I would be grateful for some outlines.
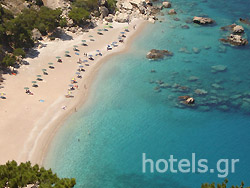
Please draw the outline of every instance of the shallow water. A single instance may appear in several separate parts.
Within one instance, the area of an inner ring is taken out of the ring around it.
[[[241,160],[236,166],[236,173],[228,175],[229,184],[240,184],[243,179],[246,185],[250,185],[249,159],[250,149],[249,142],[250,120],[249,87],[250,81],[249,46],[238,48],[221,44],[219,39],[225,36],[229,33],[220,31],[220,27],[234,23],[239,23],[238,18],[250,18],[249,10],[250,5],[247,1],[241,0],[215,1],[185,0],[172,0],[172,3],[178,14],[174,16],[160,16],[164,21],[148,26],[143,34],[139,36],[128,53],[116,56],[105,63],[93,86],[90,99],[86,105],[66,122],[54,140],[46,161],[46,166],[50,167],[62,177],[76,177],[78,188],[91,187],[119,187],[123,188],[132,187],[200,187],[201,183],[208,182],[222,182],[224,178],[218,178],[216,173],[211,174],[189,173],[185,174],[157,173],[142,173],[142,153],[147,153],[147,157],[155,161],[162,158],[167,159],[172,155],[179,159],[186,158],[190,160],[192,153],[196,153],[197,158],[205,158],[209,160],[209,168],[214,168],[217,160],[223,158]],[[159,61],[148,61],[144,55],[152,48],[169,50],[175,53],[173,57]],[[215,25],[207,27],[202,27],[192,24],[188,24],[184,21],[196,15],[207,15],[217,21]],[[190,95],[196,99],[196,106],[191,108],[180,105],[177,98],[182,95]],[[227,67],[225,72],[211,73],[211,66],[222,65]],[[202,89],[208,91],[207,95],[200,96],[194,93],[195,89]],[[250,34],[249,26],[242,24],[246,31],[246,37]],[[193,82],[189,81],[190,76],[198,77],[198,80]],[[159,81],[172,87],[163,88]],[[176,84],[190,88],[181,90]],[[195,54],[192,48],[198,48],[200,52]],[[216,89],[211,85],[215,83],[221,87]],[[182,25],[188,25],[190,29],[182,29]],[[178,17],[181,21],[175,21],[174,17]],[[207,101],[215,101],[207,105]],[[185,49],[185,53],[179,51]],[[157,72],[151,73],[152,69]],[[162,12],[166,13],[167,9]]]

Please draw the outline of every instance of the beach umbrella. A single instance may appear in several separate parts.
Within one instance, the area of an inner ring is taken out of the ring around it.
[[[69,51],[65,51],[65,53],[69,53]]]
[[[4,93],[0,93],[0,97],[1,96],[7,95]]]
[[[58,56],[55,58],[59,59],[62,57]]]
[[[83,43],[87,42],[85,41],[87,40],[82,40]]]
[[[25,90],[29,90],[29,87],[24,87]]]
[[[76,55],[79,55],[79,53],[75,52]]]
[[[43,72],[47,71],[47,69],[42,69]]]

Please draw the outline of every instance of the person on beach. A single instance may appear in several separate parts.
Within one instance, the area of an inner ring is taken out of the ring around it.
[[[133,27],[134,31],[136,29],[136,25],[134,25]]]

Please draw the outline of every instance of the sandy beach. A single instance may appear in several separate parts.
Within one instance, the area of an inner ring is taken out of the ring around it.
[[[17,76],[11,75],[4,75],[5,81],[3,84],[4,88],[0,89],[0,92],[6,93],[6,99],[0,101],[0,162],[2,164],[9,160],[15,160],[18,162],[30,161],[34,163],[42,164],[45,155],[50,143],[57,131],[70,114],[73,113],[83,105],[87,98],[91,85],[102,65],[108,58],[116,54],[125,52],[129,47],[133,40],[142,30],[147,22],[137,19],[128,24],[126,23],[113,23],[113,28],[109,28],[108,31],[102,31],[103,35],[97,35],[98,29],[103,29],[105,25],[100,23],[96,28],[92,29],[80,36],[73,36],[73,40],[65,40],[42,42],[47,46],[37,50],[39,54],[37,57],[24,59],[30,64],[19,67]],[[78,78],[76,73],[79,68],[78,59],[88,60],[89,67],[82,63],[86,72],[81,72],[82,78]],[[72,78],[76,78],[78,87],[72,92],[73,98],[66,98]],[[123,44],[118,42],[118,38],[124,30],[126,26],[130,32],[125,32],[126,37]],[[116,41],[119,47],[115,47],[111,50],[107,51],[107,45]],[[25,91],[24,87],[28,87],[34,95],[28,95]],[[83,54],[93,55],[94,61],[89,60]],[[75,44],[79,50],[79,55],[72,49]],[[36,81],[38,86],[37,88],[32,87],[32,81]],[[100,50],[102,56],[95,56],[96,50]],[[61,56],[62,63],[57,62],[56,56]],[[53,62],[54,69],[49,68],[49,62]],[[86,40],[87,46],[82,46],[82,40]],[[70,57],[65,57],[65,51],[69,51]],[[44,75],[42,69],[47,69],[48,75]],[[37,75],[41,75],[42,81],[37,81]]]

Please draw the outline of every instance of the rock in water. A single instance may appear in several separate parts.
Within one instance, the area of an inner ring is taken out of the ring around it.
[[[214,22],[215,21],[210,18],[200,17],[195,16],[193,19],[193,22],[201,25],[213,24]]]
[[[223,72],[227,70],[227,67],[223,65],[218,65],[210,67],[212,68],[212,72],[216,73],[219,72]]]
[[[169,10],[168,14],[170,15],[174,15],[178,13],[174,10],[176,9],[172,9],[170,10]]]
[[[238,35],[230,34],[230,36],[229,36],[225,39],[220,39],[220,41],[224,43],[228,43],[234,46],[244,46],[248,44],[248,40],[244,38],[241,37],[243,36]]]
[[[155,60],[162,59],[166,56],[173,56],[173,53],[167,50],[159,50],[154,49],[150,50],[150,52],[145,56],[149,59]]]
[[[236,34],[240,34],[244,33],[244,28],[242,26],[238,25],[237,24],[234,28],[233,26],[233,33]]]
[[[162,4],[164,8],[171,8],[171,3],[169,2],[163,2]]]

